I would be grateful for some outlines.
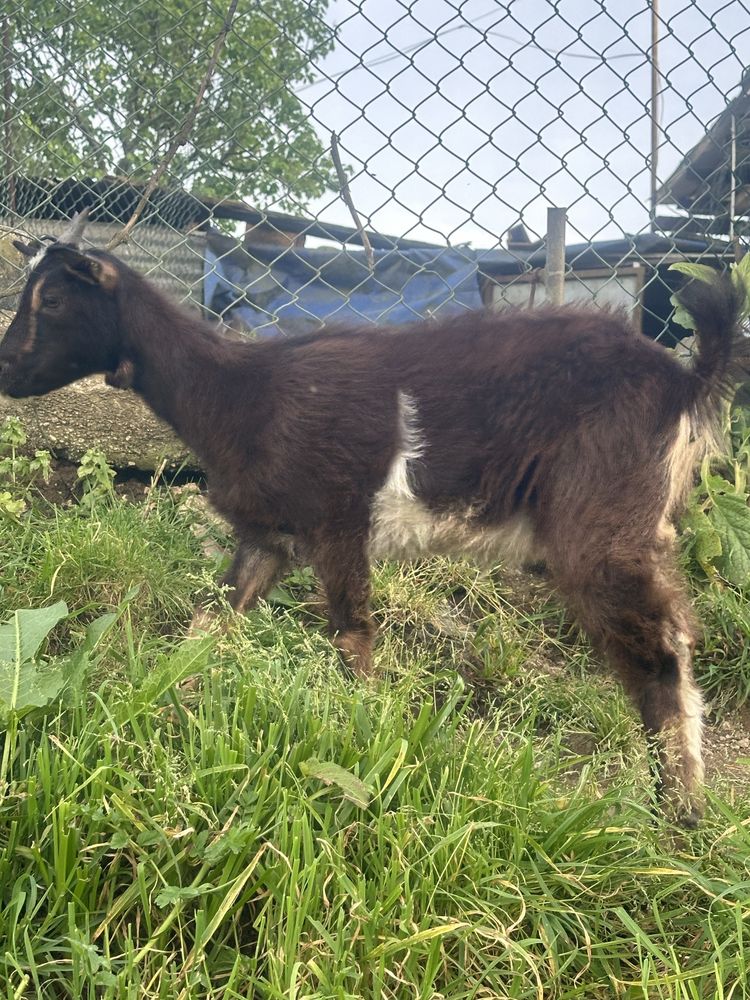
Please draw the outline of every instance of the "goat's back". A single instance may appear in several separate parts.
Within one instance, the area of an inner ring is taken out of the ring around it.
[[[247,465],[264,467],[266,483],[295,508],[292,519],[319,518],[333,505],[375,496],[400,462],[403,475],[418,501],[434,512],[471,511],[476,523],[498,523],[519,512],[531,514],[539,523],[559,519],[563,506],[570,517],[580,503],[622,506],[622,485],[641,496],[653,492],[653,518],[661,516],[665,486],[659,479],[658,464],[664,457],[653,442],[673,439],[682,413],[683,384],[688,374],[668,351],[638,335],[622,315],[595,310],[567,308],[532,311],[480,312],[388,330],[372,329],[326,332],[297,339],[259,343],[247,357],[248,373],[276,403],[267,413],[268,433],[253,433],[253,451]],[[233,366],[241,381],[243,364]]]

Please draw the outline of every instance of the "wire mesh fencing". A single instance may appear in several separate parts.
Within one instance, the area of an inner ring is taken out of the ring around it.
[[[671,321],[672,262],[686,258],[724,264],[742,255],[750,210],[750,5],[744,0],[635,0],[627,5],[600,0],[357,0],[153,0],[102,3],[74,0],[5,0],[0,10],[1,153],[0,211],[3,307],[12,308],[13,276],[20,263],[9,248],[13,233],[56,234],[74,213],[89,208],[91,242],[105,246],[137,215],[137,224],[117,251],[176,294],[239,330],[265,335],[313,330],[328,321],[393,323],[483,305],[537,305],[545,300],[546,210],[550,204],[567,209],[564,297],[625,305],[648,335],[673,343],[684,331]]]

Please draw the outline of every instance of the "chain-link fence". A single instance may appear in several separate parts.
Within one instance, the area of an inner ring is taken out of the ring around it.
[[[566,296],[622,303],[633,310],[648,335],[672,334],[669,262],[686,258],[720,261],[740,255],[750,209],[750,4],[745,0],[507,0],[225,0],[153,0],[103,3],[86,0],[5,0],[0,7],[1,152],[0,223],[7,230],[56,234],[67,217],[89,207],[91,242],[103,246],[130,218],[145,193],[149,195],[130,240],[117,250],[175,292],[233,325],[267,333],[313,329],[325,320],[392,322],[485,304],[538,304],[544,297],[546,206],[567,208]],[[332,133],[337,135],[343,173],[332,157]]]

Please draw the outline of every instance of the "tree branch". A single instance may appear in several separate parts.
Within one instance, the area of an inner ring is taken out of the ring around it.
[[[368,265],[372,272],[374,266],[374,256],[371,244],[357,211],[350,193],[348,180],[341,161],[338,146],[338,138],[335,132],[331,134],[331,153],[339,182],[341,195],[348,207],[366,254]]]
[[[130,218],[122,230],[110,240],[107,249],[111,250],[126,241],[144,210],[148,201],[178,150],[189,138],[199,109],[214,72],[227,35],[230,29],[239,0],[231,0],[223,25],[214,45],[213,51],[192,107],[185,117],[181,126],[147,184]]]

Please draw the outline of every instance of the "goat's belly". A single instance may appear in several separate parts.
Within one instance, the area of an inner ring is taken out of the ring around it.
[[[425,444],[419,428],[419,415],[416,400],[401,391],[398,400],[398,412],[400,447],[394,457],[384,483],[372,499],[369,547],[371,557],[408,560],[434,555],[467,556],[484,565],[491,565],[498,562],[540,558],[541,554],[535,545],[531,524],[525,516],[517,515],[497,525],[487,525],[479,522],[468,498],[463,510],[458,509],[450,513],[434,513],[418,496],[413,486],[411,473],[413,465],[422,461]]]
[[[498,562],[519,562],[540,557],[528,518],[518,515],[498,525],[487,526],[479,524],[469,509],[464,513],[434,514],[418,499],[384,489],[377,495],[373,506],[369,544],[371,558],[410,560],[435,555],[470,558],[483,565],[492,565]]]

